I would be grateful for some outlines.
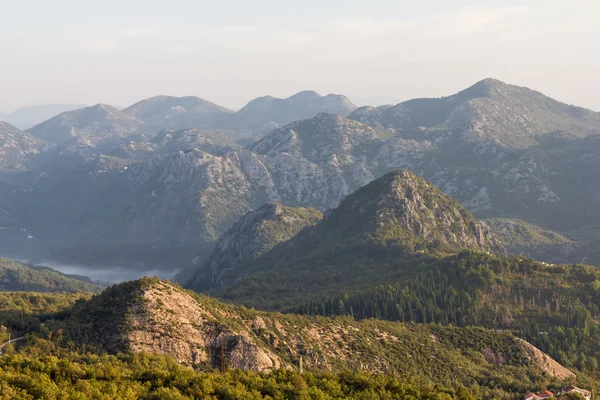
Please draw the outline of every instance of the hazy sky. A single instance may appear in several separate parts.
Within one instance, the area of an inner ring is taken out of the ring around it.
[[[92,104],[101,102],[124,106],[143,98],[159,94],[199,96],[228,107],[237,108],[252,98],[267,94],[283,97],[305,89],[345,94],[355,101],[367,98],[386,97],[401,100],[416,97],[447,95],[466,87],[485,77],[495,77],[504,81],[537,89],[560,100],[600,110],[600,1],[596,0],[368,0],[223,0],[219,1],[189,0],[0,0],[0,111],[9,111],[25,105],[62,102]]]

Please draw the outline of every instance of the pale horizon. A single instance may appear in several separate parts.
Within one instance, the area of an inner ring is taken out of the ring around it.
[[[397,102],[420,97],[439,97],[451,95],[489,76],[510,84],[531,88],[562,102],[600,111],[600,78],[600,57],[594,51],[600,36],[600,27],[595,20],[600,13],[600,3],[588,0],[577,0],[567,3],[557,0],[453,1],[433,0],[416,3],[405,1],[331,1],[281,5],[276,1],[262,0],[248,4],[239,0],[219,3],[174,1],[167,6],[160,1],[106,1],[101,4],[60,0],[51,3],[36,0],[29,2],[12,2],[3,6],[4,15],[10,15],[0,28],[0,50],[4,56],[0,77],[0,112],[9,113],[22,107],[50,104],[108,104],[125,107],[143,99],[159,95],[196,96],[231,109],[238,109],[254,98],[268,95],[284,98],[303,90],[314,90],[323,95],[333,93],[345,95],[358,105],[370,104],[366,99],[383,98]],[[25,19],[31,29],[19,29]]]

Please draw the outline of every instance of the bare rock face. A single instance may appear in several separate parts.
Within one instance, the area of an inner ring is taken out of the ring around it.
[[[135,352],[158,353],[172,356],[183,365],[192,366],[204,363],[213,363],[220,357],[221,347],[226,354],[229,368],[258,371],[264,371],[281,368],[280,358],[268,350],[258,346],[249,333],[244,331],[234,332],[219,323],[218,318],[227,318],[226,315],[215,315],[200,306],[198,302],[188,294],[173,286],[160,282],[149,287],[142,292],[141,301],[136,302],[129,317],[131,325],[126,339],[131,350]]]
[[[235,369],[259,371],[266,371],[280,368],[281,364],[278,357],[271,355],[266,351],[257,346],[244,337],[240,337],[230,353],[230,366]]]
[[[531,360],[536,364],[545,372],[549,375],[564,380],[577,378],[575,374],[563,366],[546,354],[531,344],[521,339],[517,339],[521,343],[529,358]]]
[[[251,327],[254,331],[258,331],[263,330],[267,328],[266,324],[262,318],[260,317],[256,317],[253,321]]]

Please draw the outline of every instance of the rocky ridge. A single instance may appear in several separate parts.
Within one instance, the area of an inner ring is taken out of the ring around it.
[[[313,318],[262,312],[227,305],[205,296],[195,295],[167,282],[156,279],[145,278],[139,281],[129,282],[109,288],[106,292],[89,301],[76,305],[68,322],[74,328],[88,326],[90,330],[87,340],[99,338],[101,346],[111,352],[128,351],[166,354],[189,366],[209,366],[220,367],[222,350],[228,368],[261,371],[269,371],[279,368],[298,369],[299,357],[303,358],[304,368],[337,371],[349,368],[353,370],[380,373],[409,372],[418,368],[422,371],[437,371],[423,367],[433,362],[443,362],[451,370],[468,364],[476,374],[499,368],[524,368],[523,361],[535,348],[506,333],[497,333],[479,328],[458,328],[369,321],[356,322],[350,319],[338,318]],[[502,362],[489,362],[483,356],[486,351],[494,351]],[[478,335],[478,344],[466,345],[461,335]],[[563,370],[547,368],[548,375],[564,378]],[[532,356],[533,363],[537,365],[538,359]],[[64,335],[71,335],[67,328]]]

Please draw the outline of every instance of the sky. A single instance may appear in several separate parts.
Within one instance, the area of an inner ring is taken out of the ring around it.
[[[451,94],[489,77],[538,90],[559,100],[600,111],[600,1],[594,0],[368,0],[220,0],[158,0],[0,0],[0,111],[10,112],[17,108],[35,104],[66,103],[129,105],[141,99],[157,95],[194,95],[236,110],[253,98],[264,95],[286,97],[302,90],[315,90],[322,94],[339,93],[360,104],[396,102],[417,97],[437,97]]]

